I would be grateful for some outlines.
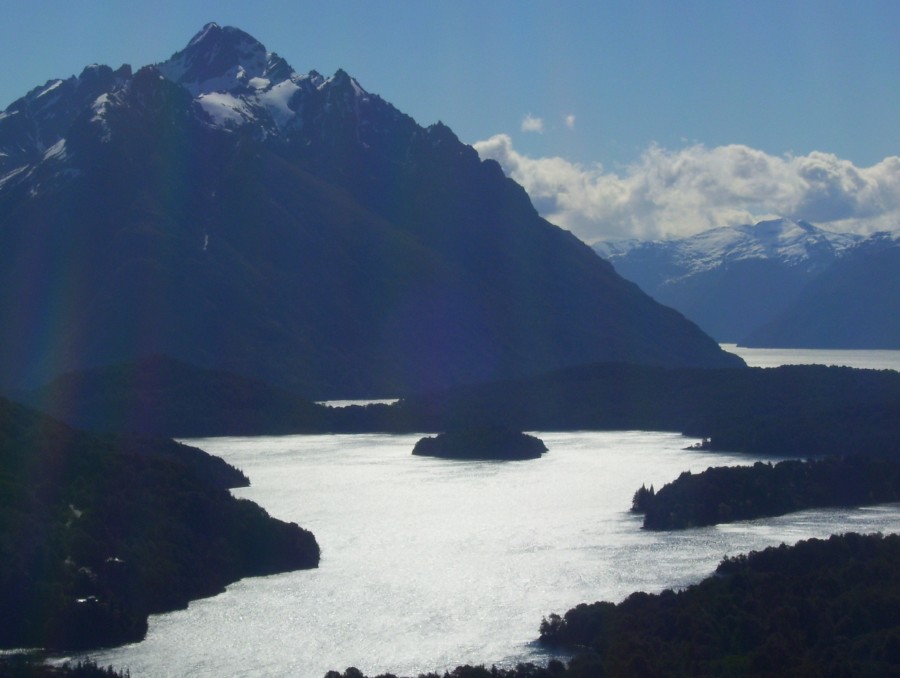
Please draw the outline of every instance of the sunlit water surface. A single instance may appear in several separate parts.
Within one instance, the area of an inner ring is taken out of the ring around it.
[[[862,369],[888,369],[900,371],[900,350],[848,350],[824,349],[753,348],[740,347],[735,344],[720,344],[724,350],[739,355],[751,367],[776,367],[781,365],[812,364],[852,367]]]
[[[632,592],[685,586],[710,574],[723,556],[843,531],[895,531],[900,519],[900,505],[837,511],[811,511],[775,519],[669,533],[641,531],[639,517],[628,512],[634,491],[644,483],[659,487],[684,471],[751,461],[745,457],[683,449],[694,441],[675,434],[635,432],[538,433],[551,450],[542,459],[520,462],[461,462],[411,456],[416,435],[350,435],[204,439],[190,442],[245,470],[253,486],[235,492],[264,506],[271,514],[313,530],[323,550],[320,569],[239,581],[221,595],[191,603],[187,610],[152,617],[146,641],[91,655],[101,664],[130,669],[132,677],[243,675],[321,677],[328,670],[356,666],[370,674],[390,671],[402,676],[442,670],[464,663],[509,664],[547,659],[535,641],[542,616],[595,600],[619,601]]]

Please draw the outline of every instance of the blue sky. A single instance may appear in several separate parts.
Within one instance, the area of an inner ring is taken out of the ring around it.
[[[887,160],[900,155],[900,2],[700,1],[550,2],[468,0],[307,2],[271,0],[265,3],[195,0],[136,2],[120,0],[6,2],[0,29],[0,52],[6,65],[0,78],[0,109],[45,80],[77,74],[88,63],[143,65],[163,60],[184,46],[207,21],[243,28],[302,72],[315,69],[327,75],[343,67],[371,92],[377,93],[425,126],[442,119],[465,142],[496,159],[528,189],[540,211],[588,240],[620,236],[659,237],[778,214],[813,220],[840,231],[900,227],[900,170]],[[676,172],[689,164],[698,174],[673,176],[670,185],[685,181],[698,194],[686,202],[646,186],[646,172]],[[783,182],[815,180],[823,170],[832,179],[780,201],[767,201],[761,192]],[[703,186],[718,175],[738,180],[755,166],[769,172],[765,186]],[[833,196],[855,183],[858,173],[869,192],[866,207],[858,194]],[[873,210],[871,200],[887,201],[889,209]]]

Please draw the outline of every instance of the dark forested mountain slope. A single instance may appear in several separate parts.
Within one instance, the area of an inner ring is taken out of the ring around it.
[[[311,402],[287,390],[226,372],[202,369],[162,356],[152,356],[130,363],[120,364],[67,373],[39,389],[20,395],[23,401],[68,423],[85,429],[150,434],[178,438],[231,435],[256,435],[329,431],[329,421],[334,410]]]
[[[0,399],[0,610],[0,648],[43,647],[86,648],[141,640],[147,629],[147,614],[184,607],[190,599],[218,593],[228,584],[242,577],[317,566],[320,550],[312,533],[272,518],[254,503],[234,498],[226,489],[248,483],[239,471],[197,449],[161,439],[85,434],[22,406]]]
[[[856,247],[809,284],[786,309],[742,339],[740,344],[748,346],[795,347],[806,348],[900,349],[900,242],[888,237],[880,237]]]
[[[391,394],[529,373],[600,360],[670,365],[722,366],[740,364],[678,313],[658,305],[570,234],[540,219],[522,188],[504,176],[496,162],[483,162],[442,123],[424,128],[340,71],[328,79],[315,72],[300,74],[244,32],[210,24],[169,61],[137,70],[92,67],[76,77],[38,87],[0,114],[0,346],[0,386],[32,388],[70,370],[163,355],[288,386],[310,397]]]

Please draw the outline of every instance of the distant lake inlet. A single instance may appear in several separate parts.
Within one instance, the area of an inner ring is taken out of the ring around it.
[[[744,359],[748,366],[768,368],[784,365],[807,364],[815,364],[852,367],[862,369],[887,369],[900,371],[900,350],[857,350],[811,349],[761,348],[747,348],[731,344],[720,344],[723,350],[737,355]]]

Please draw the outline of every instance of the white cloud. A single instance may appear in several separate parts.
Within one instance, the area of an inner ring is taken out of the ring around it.
[[[565,124],[568,129],[575,129],[576,117],[574,114],[569,114],[564,116],[564,120]]]
[[[521,131],[526,132],[543,133],[544,129],[544,123],[542,118],[536,117],[528,113],[523,120],[521,126]]]
[[[608,172],[600,165],[582,165],[557,157],[531,158],[516,151],[509,135],[501,134],[473,145],[482,157],[496,159],[507,174],[526,188],[539,212],[550,221],[568,229],[587,242],[630,237],[649,239],[688,235],[716,227],[751,223],[776,216],[803,219],[830,230],[865,233],[881,230],[900,231],[900,156],[888,157],[872,167],[860,168],[829,153],[813,152],[804,156],[775,156],[741,145],[713,147],[694,145],[673,152],[654,145],[645,151],[639,160],[620,173]]]

